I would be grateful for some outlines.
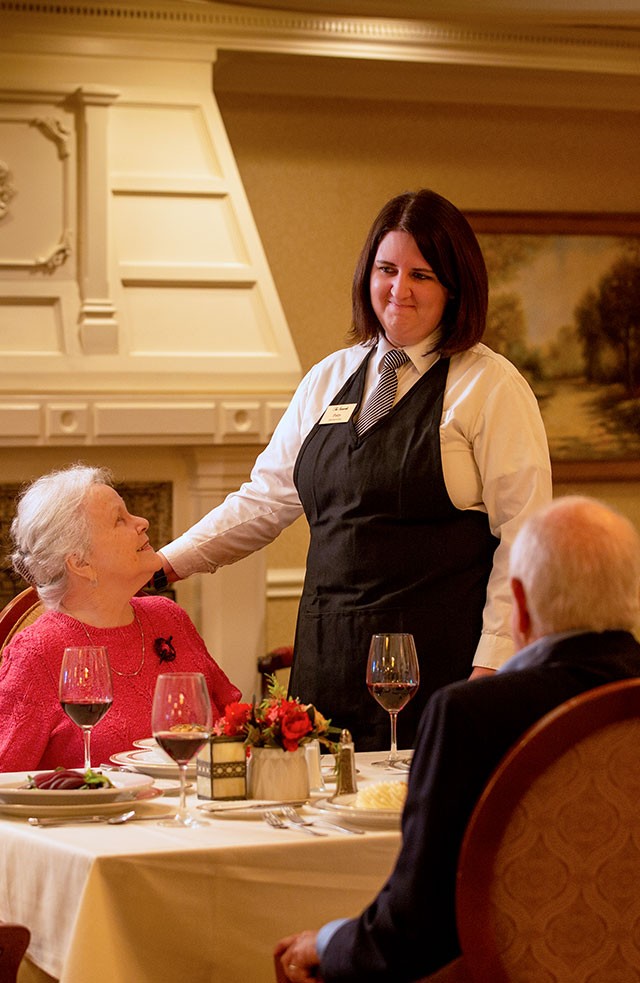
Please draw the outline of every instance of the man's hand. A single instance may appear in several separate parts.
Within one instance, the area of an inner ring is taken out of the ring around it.
[[[317,931],[306,930],[300,933],[283,938],[277,944],[274,951],[274,956],[280,958],[285,977],[293,983],[322,983],[318,974],[319,961],[316,948]]]

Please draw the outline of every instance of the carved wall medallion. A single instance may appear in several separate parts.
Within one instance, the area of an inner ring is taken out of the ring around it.
[[[0,160],[0,220],[7,213],[10,200],[15,195],[16,190],[11,181],[11,173],[9,167],[4,161]]]

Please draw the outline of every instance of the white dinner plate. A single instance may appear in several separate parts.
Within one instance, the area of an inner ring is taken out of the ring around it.
[[[26,819],[30,817],[43,818],[70,818],[96,814],[103,815],[116,815],[131,809],[137,814],[143,815],[148,814],[168,815],[172,814],[172,804],[161,798],[162,793],[152,786],[148,786],[136,797],[130,800],[105,802],[99,804],[83,803],[81,805],[11,804],[0,802],[0,817]]]
[[[304,805],[307,800],[292,800],[286,802],[282,800],[249,800],[211,800],[199,804],[198,808],[217,818],[236,819],[262,819],[267,811],[276,811],[284,806],[300,807]]]
[[[361,809],[355,807],[356,793],[315,801],[313,807],[339,817],[359,826],[367,826],[371,828],[381,828],[392,829],[400,826],[402,810]]]
[[[155,778],[153,781],[153,788],[157,790],[159,794],[172,795],[180,792],[180,784],[179,780],[171,779],[165,779]],[[187,782],[185,786],[186,792],[190,791],[193,787],[192,783]]]
[[[106,803],[121,802],[135,798],[137,794],[153,784],[152,778],[145,775],[121,773],[109,773],[109,777],[114,787],[110,788],[75,789],[53,789],[25,788],[26,778],[22,772],[17,775],[0,775],[0,803],[7,805],[23,805],[29,807],[46,805],[51,806],[88,806],[93,809]]]
[[[169,760],[159,748],[155,749],[137,749],[112,755],[110,759],[112,763],[130,768],[140,773],[157,778],[179,778],[179,770],[177,765]],[[196,779],[196,763],[194,758],[187,767],[187,778]]]
[[[152,737],[144,739],[141,739],[133,741],[133,746],[138,749],[158,749],[158,745],[156,739]]]

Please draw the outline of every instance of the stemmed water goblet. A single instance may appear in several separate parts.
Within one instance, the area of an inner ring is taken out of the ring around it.
[[[63,711],[82,729],[84,752],[84,771],[91,768],[90,742],[92,730],[110,709],[113,699],[113,689],[111,672],[107,649],[102,646],[65,647],[61,667],[59,685],[59,698]]]
[[[210,735],[212,726],[212,707],[204,675],[200,673],[170,673],[157,676],[152,709],[152,732],[160,748],[178,765],[180,781],[180,802],[178,811],[173,818],[160,821],[162,825],[178,827],[196,827],[202,824],[186,808],[186,787],[187,769],[189,762],[205,744]]]
[[[420,679],[419,665],[413,635],[405,633],[379,633],[372,636],[367,663],[366,682],[368,690],[376,700],[390,714],[391,736],[391,745],[389,755],[385,759],[373,762],[374,765],[392,767],[400,760],[397,749],[397,715],[403,709],[418,690]]]

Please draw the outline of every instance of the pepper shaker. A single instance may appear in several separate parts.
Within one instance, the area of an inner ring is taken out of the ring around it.
[[[343,729],[341,733],[337,758],[337,782],[336,795],[352,794],[357,791],[355,756],[353,741],[349,730]]]

